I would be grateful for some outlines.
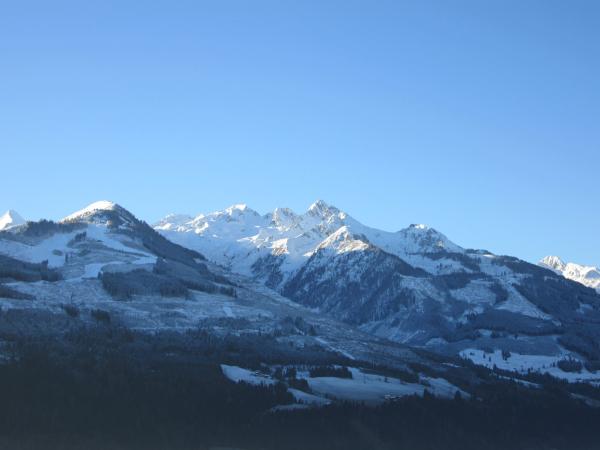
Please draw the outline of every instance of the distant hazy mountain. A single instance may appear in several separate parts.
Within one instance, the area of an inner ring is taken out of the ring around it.
[[[574,263],[565,263],[557,256],[548,256],[539,261],[539,265],[550,269],[562,275],[566,278],[580,283],[588,287],[593,288],[600,292],[600,269],[593,266],[586,266]]]

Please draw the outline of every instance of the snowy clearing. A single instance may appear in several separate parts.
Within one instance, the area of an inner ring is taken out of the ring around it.
[[[504,359],[500,350],[495,350],[494,353],[487,353],[482,350],[476,349],[466,349],[460,352],[460,356],[470,360],[476,364],[491,368],[495,366],[500,369],[508,371],[515,371],[519,373],[526,373],[530,371],[549,374],[557,378],[563,379],[572,382],[579,382],[600,381],[600,373],[592,373],[584,369],[579,372],[565,372],[555,365],[557,362],[565,358],[566,355],[549,356],[543,355],[524,355],[516,353],[512,353],[508,358]]]
[[[254,385],[270,385],[275,384],[274,380],[268,376],[263,374],[236,366],[221,364],[221,368],[225,376],[230,380],[236,382],[245,382]]]

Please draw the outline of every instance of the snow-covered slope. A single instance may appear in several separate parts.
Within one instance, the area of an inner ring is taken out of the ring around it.
[[[600,270],[598,267],[590,266],[586,266],[574,263],[564,263],[559,256],[548,256],[539,261],[539,265],[552,270],[568,279],[575,281],[600,292]]]
[[[3,214],[0,218],[0,230],[4,230],[21,225],[25,223],[25,221],[15,210],[9,210]]]
[[[63,221],[74,221],[96,213],[100,211],[111,211],[115,210],[118,206],[113,202],[104,200],[95,202],[82,209],[71,214],[63,219]]]
[[[118,227],[130,228],[140,223],[134,215],[116,203],[109,201],[97,201],[78,211],[67,216],[60,221],[62,223],[74,223],[81,222],[105,225],[112,228],[120,228]]]
[[[115,203],[103,201],[94,203],[56,223],[51,221],[29,222],[7,233],[0,234],[0,253],[29,263],[46,263],[48,267],[61,270],[66,277],[81,270],[87,273],[85,262],[100,258],[104,261],[107,254],[112,254],[115,262],[139,264],[153,263],[169,251],[181,258],[187,255],[202,258],[201,254],[177,246],[164,238],[128,211]],[[94,261],[95,265],[102,261]]]

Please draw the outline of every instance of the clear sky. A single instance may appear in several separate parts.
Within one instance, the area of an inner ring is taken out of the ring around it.
[[[59,218],[95,200],[113,199],[150,223],[168,212],[206,212],[243,202],[262,213],[283,205],[303,212],[317,197],[337,206],[368,225],[394,231],[412,223],[427,223],[448,235],[455,243],[534,260],[551,253],[580,263],[600,264],[600,2],[572,0],[444,1],[247,1],[31,1],[0,1],[0,209],[14,208],[27,218]]]

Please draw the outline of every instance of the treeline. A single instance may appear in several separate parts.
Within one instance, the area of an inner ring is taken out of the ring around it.
[[[203,264],[199,264],[194,268],[175,261],[170,261],[159,258],[151,271],[143,269],[138,269],[126,272],[101,272],[100,277],[103,286],[110,295],[119,299],[130,299],[135,295],[157,295],[165,297],[189,297],[189,289],[210,293],[217,293],[234,297],[236,293],[233,286],[225,286],[216,284],[213,280],[212,274],[208,272]]]
[[[48,267],[48,261],[44,261],[40,263],[31,263],[23,261],[4,255],[0,255],[0,280],[5,279],[16,281],[30,282],[45,281],[57,281],[61,279],[61,276],[59,272]]]
[[[142,269],[138,269],[126,272],[105,272],[100,275],[103,288],[112,296],[121,299],[130,299],[135,295],[158,295],[166,297],[184,297],[188,295],[188,290],[182,283],[175,279],[171,278]]]
[[[332,365],[328,366],[321,366],[310,368],[309,371],[310,377],[331,377],[351,379],[353,378],[352,372],[348,368],[344,366],[335,366]]]
[[[1,283],[8,281],[30,282],[47,281],[54,282],[62,279],[60,272],[54,269],[49,268],[47,260],[40,263],[31,263],[16,259],[9,256],[0,254],[0,298],[8,298],[20,300],[33,300],[35,297],[8,286]]]
[[[29,221],[25,224],[18,227],[18,233],[14,233],[13,231],[4,231],[0,232],[3,238],[14,239],[22,236],[35,238],[38,237],[44,237],[56,233],[69,233],[84,227],[84,225],[80,223],[58,223],[51,220],[42,219],[42,220],[35,222]]]
[[[0,298],[6,298],[20,300],[32,300],[35,298],[30,295],[16,290],[12,288],[2,284],[0,284]]]
[[[274,406],[289,404],[292,400],[283,385],[259,386],[232,383],[223,376],[217,363],[198,356],[184,360],[164,357],[166,348],[160,346],[154,349],[155,358],[147,358],[129,344],[123,352],[114,343],[122,338],[135,345],[137,336],[114,330],[102,340],[83,334],[78,342],[72,336],[63,344],[68,351],[50,346],[26,344],[19,348],[19,357],[0,365],[0,444],[6,448],[60,449],[207,449],[213,447],[273,450],[443,449],[452,450],[578,450],[598,448],[600,410],[589,408],[554,390],[528,390],[505,384],[489,385],[478,399],[443,400],[427,395],[423,398],[409,397],[374,408],[353,404],[339,404],[324,408],[287,412],[269,412]]]

